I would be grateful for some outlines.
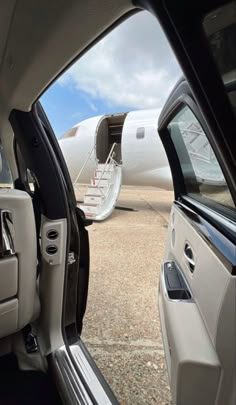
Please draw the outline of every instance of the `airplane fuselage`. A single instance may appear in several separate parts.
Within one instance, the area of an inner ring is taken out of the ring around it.
[[[66,135],[59,142],[67,164],[73,182],[77,181],[80,183],[89,183],[96,167],[98,161],[105,164],[110,151],[115,142],[114,148],[115,154],[114,159],[122,168],[122,184],[125,185],[153,186],[168,189],[172,189],[172,179],[166,154],[157,131],[157,123],[159,114],[158,110],[153,109],[151,110],[141,110],[122,114],[106,115],[94,117],[83,121],[77,125]]]

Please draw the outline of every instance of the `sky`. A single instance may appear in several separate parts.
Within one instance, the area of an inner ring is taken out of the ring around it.
[[[55,132],[58,137],[82,120],[98,115],[152,108],[161,110],[171,90],[181,75],[181,71],[170,47],[157,20],[147,12],[141,12],[134,15],[117,27],[91,49],[47,89],[41,98],[42,104]]]

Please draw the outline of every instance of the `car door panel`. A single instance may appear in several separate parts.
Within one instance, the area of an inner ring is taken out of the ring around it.
[[[235,279],[209,245],[189,222],[179,208],[177,204],[173,204],[164,262],[175,262],[179,267],[184,275],[191,291],[193,302],[183,301],[170,301],[164,292],[164,281],[162,276],[160,300],[160,313],[162,322],[165,326],[164,338],[167,361],[171,384],[174,403],[208,404],[215,403],[218,384],[220,384],[222,394],[217,403],[224,403],[221,398],[230,398],[229,386],[232,386],[232,380],[234,376],[234,359],[232,355],[235,351]],[[195,263],[194,274],[190,271],[184,252],[186,236],[194,251]],[[191,381],[187,381],[190,375]]]
[[[159,304],[164,346],[172,396],[173,404],[205,404],[226,405],[235,403],[235,382],[236,286],[235,271],[236,267],[235,224],[235,208],[225,178],[208,139],[206,126],[190,92],[181,96],[178,89],[176,96],[174,91],[161,115],[159,131],[167,153],[173,176],[175,197],[171,212],[166,246],[161,275]],[[177,288],[173,294],[172,287]],[[186,90],[186,83],[182,88]]]
[[[171,388],[172,398],[174,404],[214,404],[215,402],[217,388],[220,376],[220,366],[218,358],[203,323],[199,312],[196,303],[191,303],[171,302],[163,295],[161,290],[161,297],[159,303],[162,326],[163,330],[163,316],[165,319],[165,327],[163,332],[165,347],[165,352],[168,353],[169,360],[168,369]],[[204,385],[207,379],[207,387]],[[191,319],[191,324],[188,320]]]
[[[175,241],[173,244],[173,237],[167,242],[166,255],[168,261],[173,255],[173,260],[177,262],[185,276],[191,289],[194,299],[197,303],[201,303],[200,309],[202,316],[206,323],[210,337],[214,342],[215,338],[218,318],[222,301],[231,275],[222,262],[218,258],[211,248],[195,228],[189,223],[189,219],[180,210],[175,203],[172,209],[171,233],[175,232]],[[190,244],[194,253],[195,268],[193,272],[190,271],[184,252],[186,241]]]

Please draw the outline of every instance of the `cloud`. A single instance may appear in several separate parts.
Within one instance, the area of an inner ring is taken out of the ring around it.
[[[175,83],[181,75],[181,71],[178,65],[167,41],[156,19],[150,14],[146,12],[141,12],[131,17],[103,39],[89,51],[79,60],[59,79],[59,83],[64,86],[72,86],[87,93],[90,98],[91,107],[95,112],[97,108],[93,101],[99,99],[105,100],[108,105],[116,107],[124,106],[131,109],[156,108],[161,108]]]
[[[91,110],[95,112],[99,111],[98,110],[97,106],[91,101],[87,100],[87,103]]]

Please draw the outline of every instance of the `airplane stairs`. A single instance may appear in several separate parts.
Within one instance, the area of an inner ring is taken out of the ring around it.
[[[85,194],[83,203],[78,206],[84,211],[86,218],[91,219],[97,221],[101,221],[105,219],[110,216],[114,209],[119,196],[121,186],[122,182],[122,168],[117,164],[113,158],[112,152],[105,164],[100,164],[98,163],[93,176]]]

